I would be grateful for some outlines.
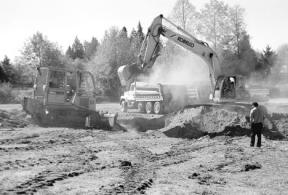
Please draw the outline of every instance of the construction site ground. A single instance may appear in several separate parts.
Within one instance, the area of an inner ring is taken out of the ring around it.
[[[31,118],[22,111],[21,105],[0,105],[0,194],[128,194],[287,194],[288,190],[288,117],[284,113],[288,111],[288,101],[278,99],[266,103],[266,107],[269,112],[274,112],[266,122],[261,148],[250,147],[249,126],[247,115],[247,109],[223,108],[192,108],[165,115],[149,115],[137,113],[132,110],[127,113],[121,113],[119,104],[115,103],[99,104],[97,109],[112,112],[119,112],[119,123],[126,129],[109,131],[98,129],[78,129],[59,127],[40,127],[31,123]]]

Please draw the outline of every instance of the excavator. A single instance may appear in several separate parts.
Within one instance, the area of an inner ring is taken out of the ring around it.
[[[240,75],[228,75],[223,72],[221,68],[218,56],[207,43],[196,38],[174,23],[162,15],[158,15],[153,21],[149,28],[140,50],[137,63],[120,66],[118,70],[118,74],[122,87],[128,87],[136,80],[139,75],[149,73],[159,55],[160,36],[162,36],[193,53],[200,57],[207,65],[209,70],[209,74],[211,91],[209,99],[210,99],[211,103],[221,104],[234,102],[233,103],[247,101],[249,98],[249,94],[247,90],[245,90],[245,85],[244,78]],[[163,20],[175,27],[180,32],[175,32],[163,24]]]

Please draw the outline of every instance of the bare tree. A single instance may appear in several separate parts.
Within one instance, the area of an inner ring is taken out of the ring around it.
[[[200,34],[204,36],[205,40],[206,40],[212,43],[215,50],[220,49],[223,47],[219,47],[223,41],[227,36],[225,35],[230,34],[229,31],[231,29],[229,25],[229,12],[228,5],[222,1],[214,0],[210,0],[210,2],[206,4],[205,5],[204,7],[201,11],[199,17],[198,27],[197,29]]]
[[[195,30],[191,29],[192,22],[193,20],[196,21],[195,18],[197,17],[197,13],[194,5],[193,5],[188,1],[190,0],[178,0],[175,4],[171,14],[169,17],[171,20],[180,26],[185,30],[189,31],[193,31]]]
[[[244,20],[244,9],[238,5],[235,5],[235,6],[229,9],[229,16],[231,23],[231,41],[230,45],[232,46],[231,50],[234,50],[237,55],[239,56],[240,54],[240,41],[242,36],[244,36],[246,29],[245,31],[246,26]]]

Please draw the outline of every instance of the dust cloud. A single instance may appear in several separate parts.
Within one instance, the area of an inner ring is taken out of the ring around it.
[[[171,61],[167,63],[160,63],[156,61],[155,65],[153,67],[150,75],[144,79],[150,83],[158,83],[167,84],[193,86],[200,82],[206,81],[209,82],[209,74],[207,65],[200,58],[193,54],[189,53],[190,54],[180,55],[173,57]]]
[[[162,86],[164,100],[166,96],[167,113],[171,110],[176,110],[184,106],[196,101],[201,102],[208,100],[210,92],[209,71],[207,66],[204,61],[197,56],[190,52],[184,51],[181,54],[173,56],[170,61],[168,60],[158,60],[152,68],[149,75],[143,76],[138,79],[141,81],[155,84],[160,83],[163,87]],[[197,100],[195,100],[195,91],[197,91]],[[165,61],[166,63],[162,62]]]

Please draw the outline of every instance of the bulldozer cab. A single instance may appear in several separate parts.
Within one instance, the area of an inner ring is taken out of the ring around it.
[[[68,70],[49,67],[42,67],[38,69],[38,70],[35,82],[34,89],[34,98],[39,100],[43,100],[45,104],[52,104],[65,105],[72,104],[93,110],[96,110],[96,95],[94,78],[90,72],[77,70],[73,71]]]

